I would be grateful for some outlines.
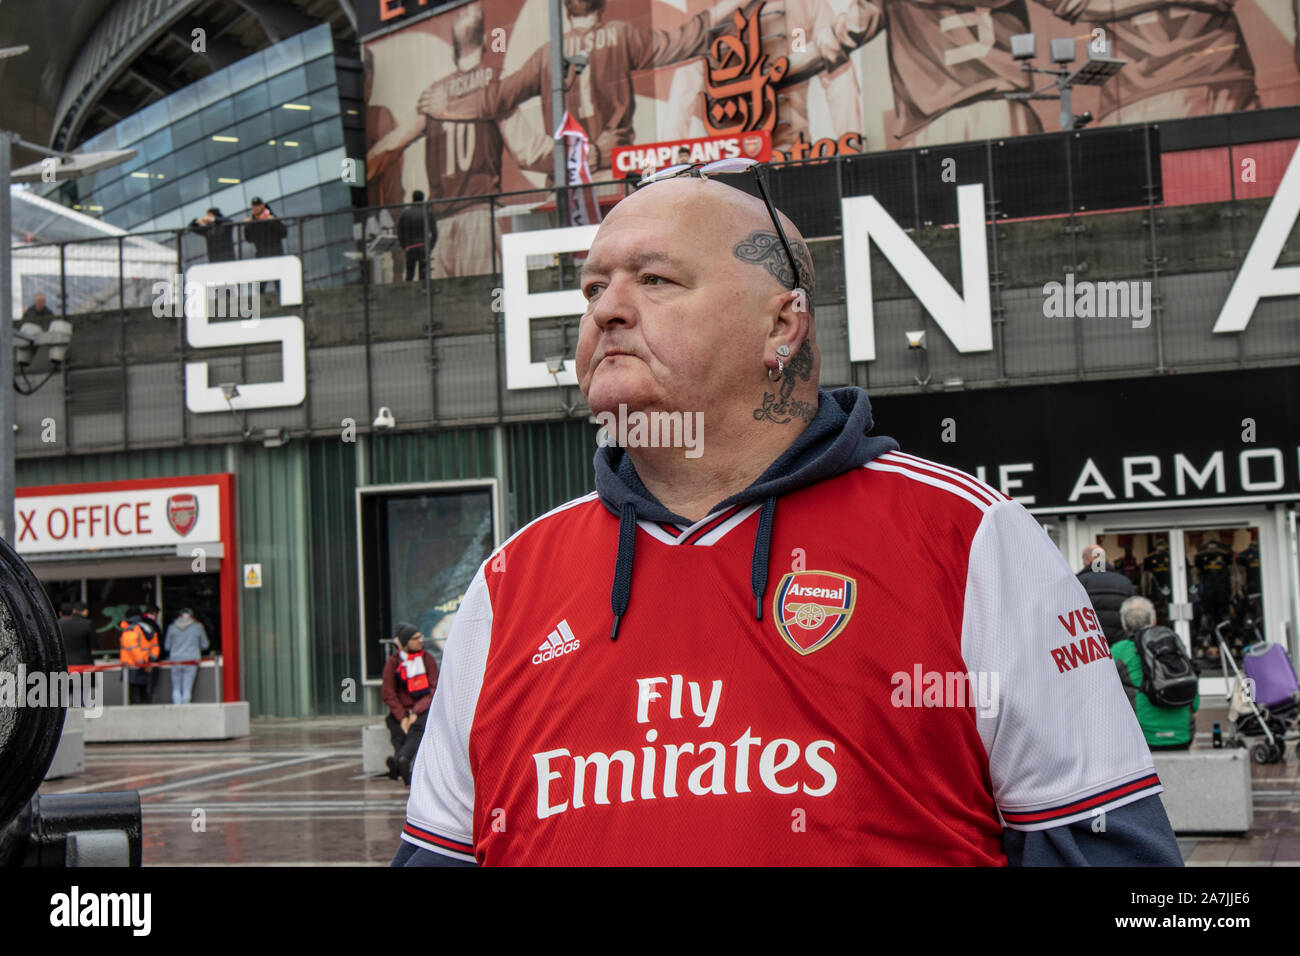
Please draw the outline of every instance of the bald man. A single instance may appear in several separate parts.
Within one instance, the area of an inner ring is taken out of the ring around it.
[[[1086,592],[1108,645],[1112,645],[1125,637],[1121,617],[1121,605],[1136,592],[1128,577],[1118,571],[1115,566],[1107,561],[1105,549],[1098,545],[1094,544],[1085,547],[1082,553],[1083,568],[1077,575]]]
[[[596,488],[517,531],[477,572],[451,631],[394,865],[519,864],[603,865],[1180,863],[1149,754],[1103,642],[1090,637],[1086,595],[1040,526],[1022,507],[972,477],[898,451],[893,439],[873,436],[868,397],[857,388],[819,389],[812,259],[794,224],[782,217],[789,255],[765,205],[722,179],[653,181],[617,205],[598,230],[581,275],[585,299],[575,366],[587,404],[608,426],[595,458]]]

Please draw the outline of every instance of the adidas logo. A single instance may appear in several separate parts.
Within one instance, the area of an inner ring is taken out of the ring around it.
[[[549,633],[532,658],[532,663],[536,665],[579,649],[580,643],[573,633],[566,620],[562,619],[556,627]]]

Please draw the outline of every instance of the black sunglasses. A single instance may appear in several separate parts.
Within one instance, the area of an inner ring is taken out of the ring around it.
[[[792,268],[794,280],[793,289],[805,289],[802,271],[781,225],[775,208],[769,196],[760,170],[762,165],[756,160],[743,158],[727,158],[704,164],[695,163],[673,165],[643,177],[638,184],[640,188],[652,183],[682,176],[691,176],[702,179],[708,179],[710,175],[754,172],[759,193],[766,206]]]

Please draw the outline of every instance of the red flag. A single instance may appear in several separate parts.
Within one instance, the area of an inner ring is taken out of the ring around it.
[[[565,138],[567,142],[567,167],[568,185],[572,187],[590,187],[592,180],[588,163],[588,156],[590,149],[590,140],[582,125],[566,110],[560,125],[555,132],[555,139]],[[600,223],[600,214],[594,191],[590,188],[577,188],[570,191],[569,220],[571,225],[590,225]]]

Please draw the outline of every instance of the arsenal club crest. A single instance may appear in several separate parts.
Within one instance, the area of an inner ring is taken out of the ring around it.
[[[172,495],[168,498],[166,512],[169,523],[175,532],[182,536],[187,535],[192,529],[197,521],[198,507],[198,500],[196,495],[189,493]]]
[[[747,158],[756,158],[762,150],[763,146],[763,137],[755,134],[742,136],[741,141],[741,147],[742,151]]]
[[[774,595],[773,612],[777,628],[785,641],[801,655],[807,655],[829,644],[847,625],[855,606],[857,586],[854,579],[829,571],[803,571],[785,574]]]

